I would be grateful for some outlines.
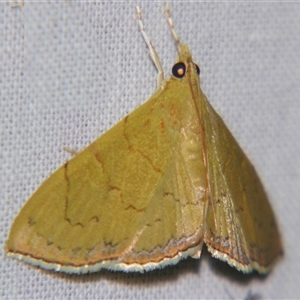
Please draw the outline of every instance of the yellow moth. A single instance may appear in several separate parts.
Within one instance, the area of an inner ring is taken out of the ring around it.
[[[200,88],[199,69],[192,59],[188,46],[180,42],[174,29],[167,5],[166,7],[167,19],[179,53],[178,59],[172,70],[172,76],[165,80],[157,53],[145,33],[139,8],[137,10],[141,32],[150,50],[150,55],[158,70],[158,88],[148,101],[135,110],[82,151],[78,153],[50,176],[36,191],[24,206],[13,223],[6,246],[7,254],[41,267],[71,273],[95,272],[103,268],[126,271],[147,271],[173,264],[186,257],[199,258],[204,242],[213,256],[225,261],[245,273],[255,270],[261,273],[267,273],[283,251],[274,215],[260,181],[253,167],[220,117],[211,106]]]

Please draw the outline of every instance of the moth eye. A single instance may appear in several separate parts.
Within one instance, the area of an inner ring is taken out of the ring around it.
[[[200,75],[200,69],[198,65],[196,64],[195,63],[197,74]]]
[[[186,68],[185,64],[181,62],[177,63],[173,66],[172,71],[173,76],[178,77],[176,78],[181,78],[185,76]]]

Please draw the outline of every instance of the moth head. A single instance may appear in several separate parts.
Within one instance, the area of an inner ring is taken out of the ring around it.
[[[200,74],[200,69],[197,64],[194,63],[189,49],[187,45],[186,44],[178,43],[177,48],[178,48],[179,56],[177,61],[179,62],[175,63],[172,69],[172,75],[177,78],[183,78],[186,74],[188,72],[193,72],[195,71],[199,76]]]

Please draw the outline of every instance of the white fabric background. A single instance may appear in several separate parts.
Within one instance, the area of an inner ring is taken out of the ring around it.
[[[187,259],[176,266],[144,274],[129,274],[105,271],[83,276],[69,275],[46,271],[5,257],[4,246],[13,220],[27,199],[43,180],[71,156],[61,149],[65,146],[81,150],[111,126],[150,97],[156,86],[156,71],[148,56],[147,49],[139,31],[135,13],[135,5],[139,4],[142,10],[146,29],[161,58],[167,77],[176,58],[176,52],[163,12],[163,2],[136,2],[103,3],[60,1],[56,3],[26,2],[21,8],[13,8],[7,3],[0,3],[0,71],[1,141],[0,280],[0,297],[4,299],[44,299],[167,298],[232,299],[245,298],[250,291],[264,299],[300,298],[299,274],[300,270],[299,205],[300,185],[300,35],[300,2],[221,2],[203,3],[171,2],[171,9],[176,29],[181,39],[189,44],[194,60],[200,65],[202,88],[215,108],[219,112],[258,170],[267,190],[281,230],[285,253],[284,257],[267,277],[243,274],[213,258],[205,250],[200,260]]]

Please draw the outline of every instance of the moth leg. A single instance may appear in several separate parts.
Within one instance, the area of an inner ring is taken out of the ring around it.
[[[63,150],[75,156],[75,154],[76,156],[79,152],[72,148],[67,147],[63,147]]]
[[[24,4],[24,0],[19,1],[21,2],[15,1],[14,0],[11,4],[11,8],[16,8],[23,7],[25,3]]]
[[[158,71],[157,80],[157,87],[158,89],[161,85],[164,79],[164,74],[162,66],[157,53],[155,49],[145,31],[145,28],[142,21],[142,17],[140,8],[137,5],[136,7],[138,20],[141,32],[144,39],[149,49],[149,53],[151,58],[155,65]]]

